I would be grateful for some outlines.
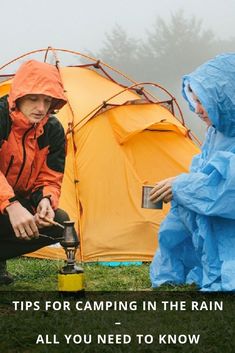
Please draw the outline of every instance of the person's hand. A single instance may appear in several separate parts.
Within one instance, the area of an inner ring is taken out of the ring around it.
[[[35,219],[35,221],[39,229],[40,228],[52,226],[52,224],[48,222],[44,219],[45,217],[50,219],[53,220],[55,216],[55,214],[51,206],[51,204],[48,198],[43,198],[39,203],[37,207],[36,213],[34,217]]]
[[[172,190],[172,182],[174,181],[175,177],[171,177],[158,182],[151,191],[149,199],[153,202],[157,202],[162,200],[163,202],[167,203],[171,201],[173,197]]]
[[[38,229],[33,215],[25,208],[18,202],[14,202],[16,203],[11,204],[7,207],[6,208],[6,212],[8,213],[10,221],[11,224],[15,233],[16,237],[20,239],[29,240],[32,238],[37,238],[39,235]]]

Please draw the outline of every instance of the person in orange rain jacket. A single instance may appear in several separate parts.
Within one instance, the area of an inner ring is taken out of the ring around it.
[[[34,251],[44,246],[57,242],[56,238],[61,236],[61,229],[46,221],[45,217],[60,222],[68,219],[68,215],[62,210],[58,209],[58,204],[63,176],[65,160],[65,140],[64,129],[56,117],[52,115],[54,110],[62,108],[67,103],[59,73],[56,67],[47,63],[42,63],[34,60],[30,60],[22,64],[16,73],[8,96],[0,98],[0,284],[10,284],[14,278],[7,272],[6,260],[20,255]],[[47,235],[53,238],[41,237],[39,233]]]

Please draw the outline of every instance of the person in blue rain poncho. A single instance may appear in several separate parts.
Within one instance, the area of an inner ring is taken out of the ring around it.
[[[153,288],[169,283],[175,284],[194,283],[203,291],[235,291],[235,53],[219,55],[202,65],[192,73],[183,77],[183,96],[188,101],[190,109],[196,113],[208,126],[206,137],[201,153],[193,158],[192,164],[189,173],[185,173],[173,178],[166,179],[156,184],[151,195],[151,200],[156,202],[161,199],[165,202],[172,201],[171,210],[161,225],[159,233],[159,247],[150,266],[150,276]]]

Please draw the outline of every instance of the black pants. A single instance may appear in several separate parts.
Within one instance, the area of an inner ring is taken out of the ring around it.
[[[63,234],[63,229],[57,226],[52,226],[39,229],[39,233],[52,237],[55,240],[48,238],[43,237],[35,238],[30,240],[26,240],[18,239],[15,235],[14,231],[11,225],[8,215],[2,215],[1,213],[0,218],[0,261],[12,258],[35,251],[41,248],[58,242],[57,238],[61,238]],[[57,209],[55,212],[55,216],[54,220],[61,223],[70,219],[66,212],[61,209]],[[33,214],[34,212],[32,207],[29,201],[25,199],[21,199],[19,202]]]

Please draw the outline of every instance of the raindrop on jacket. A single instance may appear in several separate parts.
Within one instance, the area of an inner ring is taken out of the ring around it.
[[[171,210],[161,226],[159,233],[159,248],[155,255],[150,268],[150,276],[153,288],[165,283],[196,283],[202,291],[235,291],[235,285],[235,53],[220,55],[202,65],[192,73],[183,77],[183,96],[188,101],[190,109],[194,112],[194,107],[187,93],[188,83],[207,112],[212,124],[208,129],[206,138],[200,154],[194,157],[189,174],[182,174],[175,179],[172,186],[173,192],[173,198]]]

